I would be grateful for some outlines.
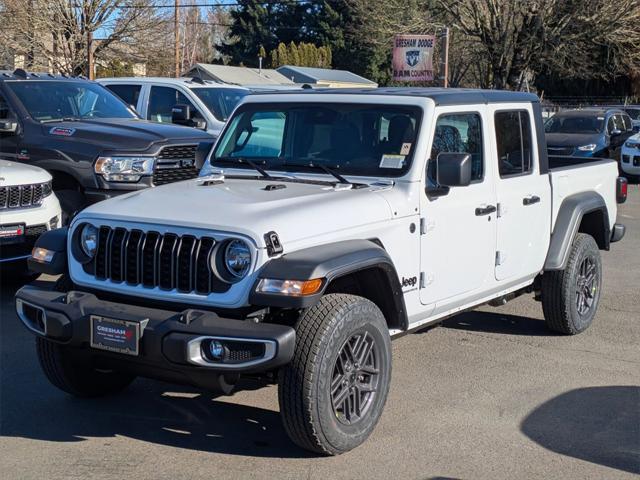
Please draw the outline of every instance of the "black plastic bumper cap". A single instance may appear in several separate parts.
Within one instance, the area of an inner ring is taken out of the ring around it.
[[[625,225],[616,223],[613,228],[610,242],[613,243],[620,241],[624,236],[626,232],[626,228]]]

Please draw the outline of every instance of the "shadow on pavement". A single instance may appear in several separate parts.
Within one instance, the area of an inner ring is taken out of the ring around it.
[[[640,387],[632,386],[607,386],[576,389],[558,396],[542,404],[526,417],[521,426],[522,433],[540,445],[556,453],[632,473],[640,473]]]
[[[480,332],[498,333],[514,335],[539,336],[557,336],[554,332],[550,331],[543,320],[496,312],[474,311],[470,311],[455,316],[443,321],[442,326],[446,328]]]
[[[50,385],[40,370],[36,356],[33,338],[20,323],[13,310],[13,296],[19,285],[3,283],[0,296],[0,436],[25,438],[61,442],[81,442],[87,437],[108,437],[124,436],[148,442],[185,449],[245,456],[292,458],[304,458],[312,455],[298,448],[288,439],[277,411],[236,404],[232,397],[215,397],[192,388],[139,379],[119,395],[98,399],[79,399],[69,396]],[[241,386],[249,390],[259,387],[260,383],[248,381]]]

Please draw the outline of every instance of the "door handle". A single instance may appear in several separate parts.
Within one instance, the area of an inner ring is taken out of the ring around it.
[[[538,203],[540,202],[540,197],[538,196],[532,195],[534,196],[531,196],[523,198],[523,205],[526,206]]]
[[[497,207],[493,205],[489,205],[485,207],[479,207],[475,209],[475,215],[478,216],[488,215],[497,211]]]

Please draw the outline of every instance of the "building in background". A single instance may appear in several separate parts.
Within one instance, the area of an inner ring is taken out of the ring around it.
[[[297,84],[307,84],[319,88],[376,88],[378,84],[361,76],[345,70],[339,70],[309,67],[285,65],[277,68],[277,72],[281,74],[292,81]]]
[[[196,77],[217,82],[245,86],[274,86],[285,85],[294,86],[294,82],[275,70],[250,68],[211,64],[196,63],[182,76],[191,77]]]

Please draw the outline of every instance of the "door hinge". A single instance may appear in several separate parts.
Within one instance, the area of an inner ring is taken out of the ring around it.
[[[504,253],[500,251],[496,251],[495,260],[495,265],[498,266],[499,266],[505,263],[506,259],[506,257]]]
[[[506,214],[506,210],[501,203],[497,203],[497,212],[496,214],[497,218],[500,218]]]
[[[426,220],[428,219],[424,217],[420,218],[420,234],[423,235],[427,233],[435,228],[435,222],[432,220]]]
[[[426,288],[429,285],[433,283],[434,279],[434,275],[432,274],[426,274],[426,272],[420,272],[420,277],[419,281],[420,289]]]

